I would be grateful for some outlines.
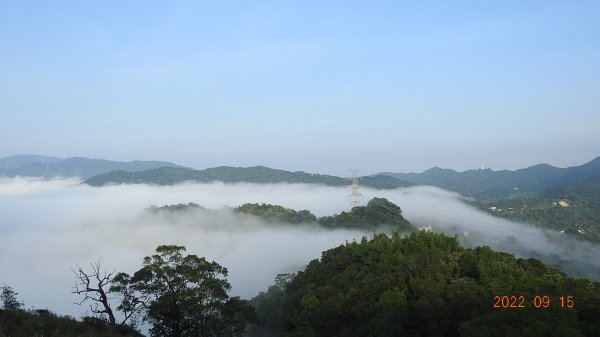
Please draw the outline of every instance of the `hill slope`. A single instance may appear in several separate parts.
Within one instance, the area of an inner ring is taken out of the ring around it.
[[[169,162],[151,161],[138,161],[122,162],[99,159],[93,159],[81,157],[75,157],[63,159],[57,158],[32,155],[18,155],[0,159],[0,176],[23,176],[49,178],[58,177],[71,177],[78,176],[83,179],[87,179],[100,174],[117,170],[128,171],[138,171],[158,168],[163,167],[182,167]]]
[[[401,208],[393,203],[384,198],[373,198],[368,202],[366,206],[357,206],[352,208],[350,212],[342,212],[338,215],[321,217],[318,222],[325,227],[338,228],[367,228],[374,229],[380,226],[385,225],[395,227],[404,230],[413,230],[411,224],[403,217]]]
[[[6,310],[0,309],[0,336],[5,337],[29,337],[33,336],[66,337],[81,337],[85,336],[108,337],[143,337],[143,335],[134,329],[128,326],[123,326],[111,327],[102,319],[91,317],[84,317],[81,321],[68,316],[60,316],[54,313],[44,309],[38,310]]]
[[[600,242],[600,176],[588,180],[566,183],[560,186],[551,188],[535,196],[491,201],[478,200],[471,203],[477,207],[488,212],[493,215],[510,219],[524,221],[571,234],[575,236],[596,242]]]
[[[496,171],[488,169],[459,172],[449,169],[433,168],[421,173],[380,173],[416,184],[431,185],[459,193],[464,196],[491,199],[505,199],[535,194],[568,182],[576,182],[600,176],[600,156],[584,165],[566,168],[559,168],[546,164],[541,164],[513,171],[506,170]]]
[[[300,171],[293,172],[260,166],[250,167],[234,167],[223,166],[201,170],[166,167],[144,171],[134,172],[115,171],[99,175],[89,179],[85,182],[92,186],[102,186],[112,184],[147,184],[170,185],[187,181],[200,182],[204,183],[218,181],[229,183],[245,182],[252,183],[297,183],[320,184],[331,186],[345,186],[350,184],[351,180],[344,178],[328,175],[307,173]],[[361,180],[363,185],[378,188],[393,188],[412,185],[391,177],[365,177]]]
[[[412,230],[414,229],[408,221],[403,217],[401,208],[393,203],[384,198],[373,198],[368,202],[366,206],[358,206],[354,207],[348,212],[344,211],[339,214],[318,218],[307,210],[302,210],[298,211],[277,205],[265,204],[254,204],[248,203],[233,209],[237,212],[257,216],[270,223],[280,222],[294,224],[318,223],[322,226],[329,228],[358,228],[375,230],[383,226],[387,226],[403,230]]]
[[[403,238],[398,235],[388,236],[379,234],[367,241],[349,243],[323,252],[320,260],[314,260],[296,276],[280,275],[275,286],[251,300],[259,316],[261,324],[250,327],[248,336],[343,336],[348,337],[391,336],[600,336],[600,284],[589,280],[570,278],[534,259],[517,259],[512,255],[493,251],[488,246],[469,249],[462,248],[456,238],[422,231]],[[508,301],[501,301],[504,295]]]
[[[30,155],[24,154],[22,155],[15,155],[3,158],[0,159],[0,170],[16,169],[23,165],[35,163],[44,164],[56,163],[62,160],[61,158],[52,157],[37,155]]]

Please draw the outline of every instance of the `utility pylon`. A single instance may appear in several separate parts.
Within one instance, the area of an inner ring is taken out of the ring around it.
[[[357,174],[360,170],[361,169],[352,169],[349,171],[353,172],[351,190],[350,198],[351,200],[350,205],[351,203],[351,209],[359,205],[361,197],[360,191],[359,178]]]

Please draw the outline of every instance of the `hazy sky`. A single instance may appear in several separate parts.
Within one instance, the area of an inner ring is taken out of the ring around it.
[[[541,162],[562,166],[582,164],[600,154],[600,1],[401,2],[397,1],[268,1],[99,1],[0,1],[0,157],[21,153],[35,153],[62,157],[83,156],[122,160],[145,159],[167,160],[198,168],[220,165],[263,165],[286,169],[347,175],[347,168],[362,168],[365,173],[381,171],[421,171],[435,165],[462,170],[480,166],[515,169]]]

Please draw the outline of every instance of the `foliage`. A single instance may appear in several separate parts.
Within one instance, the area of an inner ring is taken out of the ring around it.
[[[106,321],[95,317],[85,317],[81,320],[77,320],[69,316],[59,316],[54,313],[44,309],[38,309],[36,310],[0,310],[0,336],[21,337],[41,336],[52,337],[80,337],[84,336],[105,337],[120,337],[124,336],[133,337],[142,337],[144,336],[129,326],[113,326]]]
[[[360,177],[359,184],[364,186],[373,188],[378,189],[394,189],[400,187],[407,187],[415,184],[402,180],[386,175],[379,175],[369,176]]]
[[[2,310],[0,310],[0,336],[21,337],[37,336],[60,337],[73,337],[86,336],[109,337],[124,336],[141,337],[142,335],[130,326],[124,325],[116,326],[103,319],[92,317],[85,317],[80,321],[68,316],[60,316],[44,309],[40,309],[22,310],[23,304],[17,298],[18,293],[13,290],[12,287],[4,285],[0,296],[3,303]]]
[[[467,250],[460,246],[457,239],[422,231],[403,237],[396,233],[390,237],[378,233],[372,239],[349,243],[324,252],[320,260],[314,260],[282,290],[273,287],[251,301],[264,321],[262,325],[271,328],[278,327],[279,333],[288,336],[484,336],[590,336],[600,333],[600,284],[589,280],[569,278],[559,271],[533,259],[518,259],[509,254],[495,252],[486,246]],[[532,306],[521,309],[492,309],[495,295],[524,296],[531,305],[535,296],[550,295],[557,304],[558,296],[573,296],[576,304],[572,309],[556,307],[538,309]],[[273,321],[269,320],[272,311],[284,313]]]
[[[0,297],[1,302],[2,300],[2,308],[5,310],[17,310],[22,308],[23,304],[19,301],[17,297],[18,293],[11,287],[4,284],[1,288]]]
[[[246,323],[254,319],[254,310],[244,301],[236,297],[229,297],[227,293],[231,288],[226,279],[227,269],[214,262],[209,262],[195,255],[183,255],[186,247],[170,245],[158,246],[155,255],[144,258],[143,267],[131,276],[125,273],[120,273],[115,276],[112,291],[120,292],[124,298],[118,310],[132,311],[141,303],[144,308],[144,319],[152,325],[151,332],[152,336],[171,337],[198,336],[239,336],[243,333]]]
[[[505,170],[495,171],[490,169],[470,170],[459,172],[449,169],[433,168],[420,173],[382,173],[398,179],[416,184],[431,185],[459,193],[464,196],[470,197],[485,198],[490,200],[507,199],[526,196],[534,194],[569,183],[579,182],[600,176],[600,157],[599,157],[583,165],[566,168],[559,168],[546,164],[541,164],[518,170],[512,171]]]
[[[293,328],[290,323],[291,313],[288,309],[284,301],[286,288],[296,274],[280,274],[276,276],[275,285],[269,287],[267,292],[262,292],[249,301],[250,305],[255,308],[258,317],[256,322],[248,326],[245,337],[279,337],[281,332]]]
[[[165,212],[172,212],[188,210],[203,210],[204,208],[197,204],[192,202],[188,202],[190,203],[184,204],[182,203],[174,205],[167,205],[161,206],[151,205],[148,209],[149,211],[153,213]]]
[[[270,223],[274,223],[281,222],[293,224],[308,223],[316,223],[318,218],[309,211],[305,210],[297,211],[277,205],[252,203],[247,203],[235,208],[234,210],[241,213],[257,216]]]
[[[114,171],[98,175],[87,180],[86,183],[92,186],[103,186],[109,184],[142,184],[140,183],[163,185],[170,185],[186,181],[202,182],[204,183],[218,181],[229,183],[245,182],[266,184],[267,183],[295,183],[318,184],[330,186],[346,186],[351,184],[351,180],[330,175],[314,174],[298,171],[292,172],[260,166],[243,168],[222,166],[203,170],[198,170],[176,167],[166,167],[136,172]],[[375,188],[393,188],[412,185],[391,177],[362,177],[363,185]]]
[[[482,200],[472,201],[473,205],[488,212],[493,215],[510,219],[527,222],[543,227],[565,232],[574,236],[596,242],[600,242],[600,177],[575,183],[571,183],[547,190],[537,196],[493,201]],[[561,206],[560,201],[566,202],[565,206]],[[495,207],[495,210],[490,210],[490,207]]]
[[[349,212],[343,212],[338,215],[326,216],[319,219],[319,223],[325,227],[338,228],[376,228],[379,226],[386,225],[406,230],[412,229],[410,224],[402,215],[402,210],[396,205],[383,198],[373,198],[368,202],[367,206],[356,206]]]
[[[403,218],[401,208],[384,198],[374,198],[368,202],[367,206],[359,206],[355,207],[349,212],[344,212],[335,215],[318,218],[308,210],[302,210],[298,211],[278,205],[253,203],[247,203],[233,209],[233,211],[258,217],[269,223],[278,223],[301,224],[313,223],[332,228],[352,228],[375,229],[382,226],[387,226],[399,228],[403,230],[411,230],[412,228],[409,222]],[[167,205],[160,207],[154,206],[150,206],[149,210],[153,213],[158,213],[167,211],[172,212],[181,211],[191,209],[199,209],[204,210],[204,208],[191,202],[187,204]]]

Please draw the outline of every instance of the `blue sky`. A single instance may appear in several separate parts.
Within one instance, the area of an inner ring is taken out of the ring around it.
[[[35,153],[62,157],[83,156],[121,160],[147,159],[166,160],[198,168],[222,165],[264,165],[278,168],[348,175],[347,168],[362,168],[364,173],[421,171],[435,165],[460,170],[481,166],[514,169],[542,162],[564,167],[583,163],[600,155],[600,1],[399,2],[388,1],[100,1],[0,1],[0,157],[21,153]]]

